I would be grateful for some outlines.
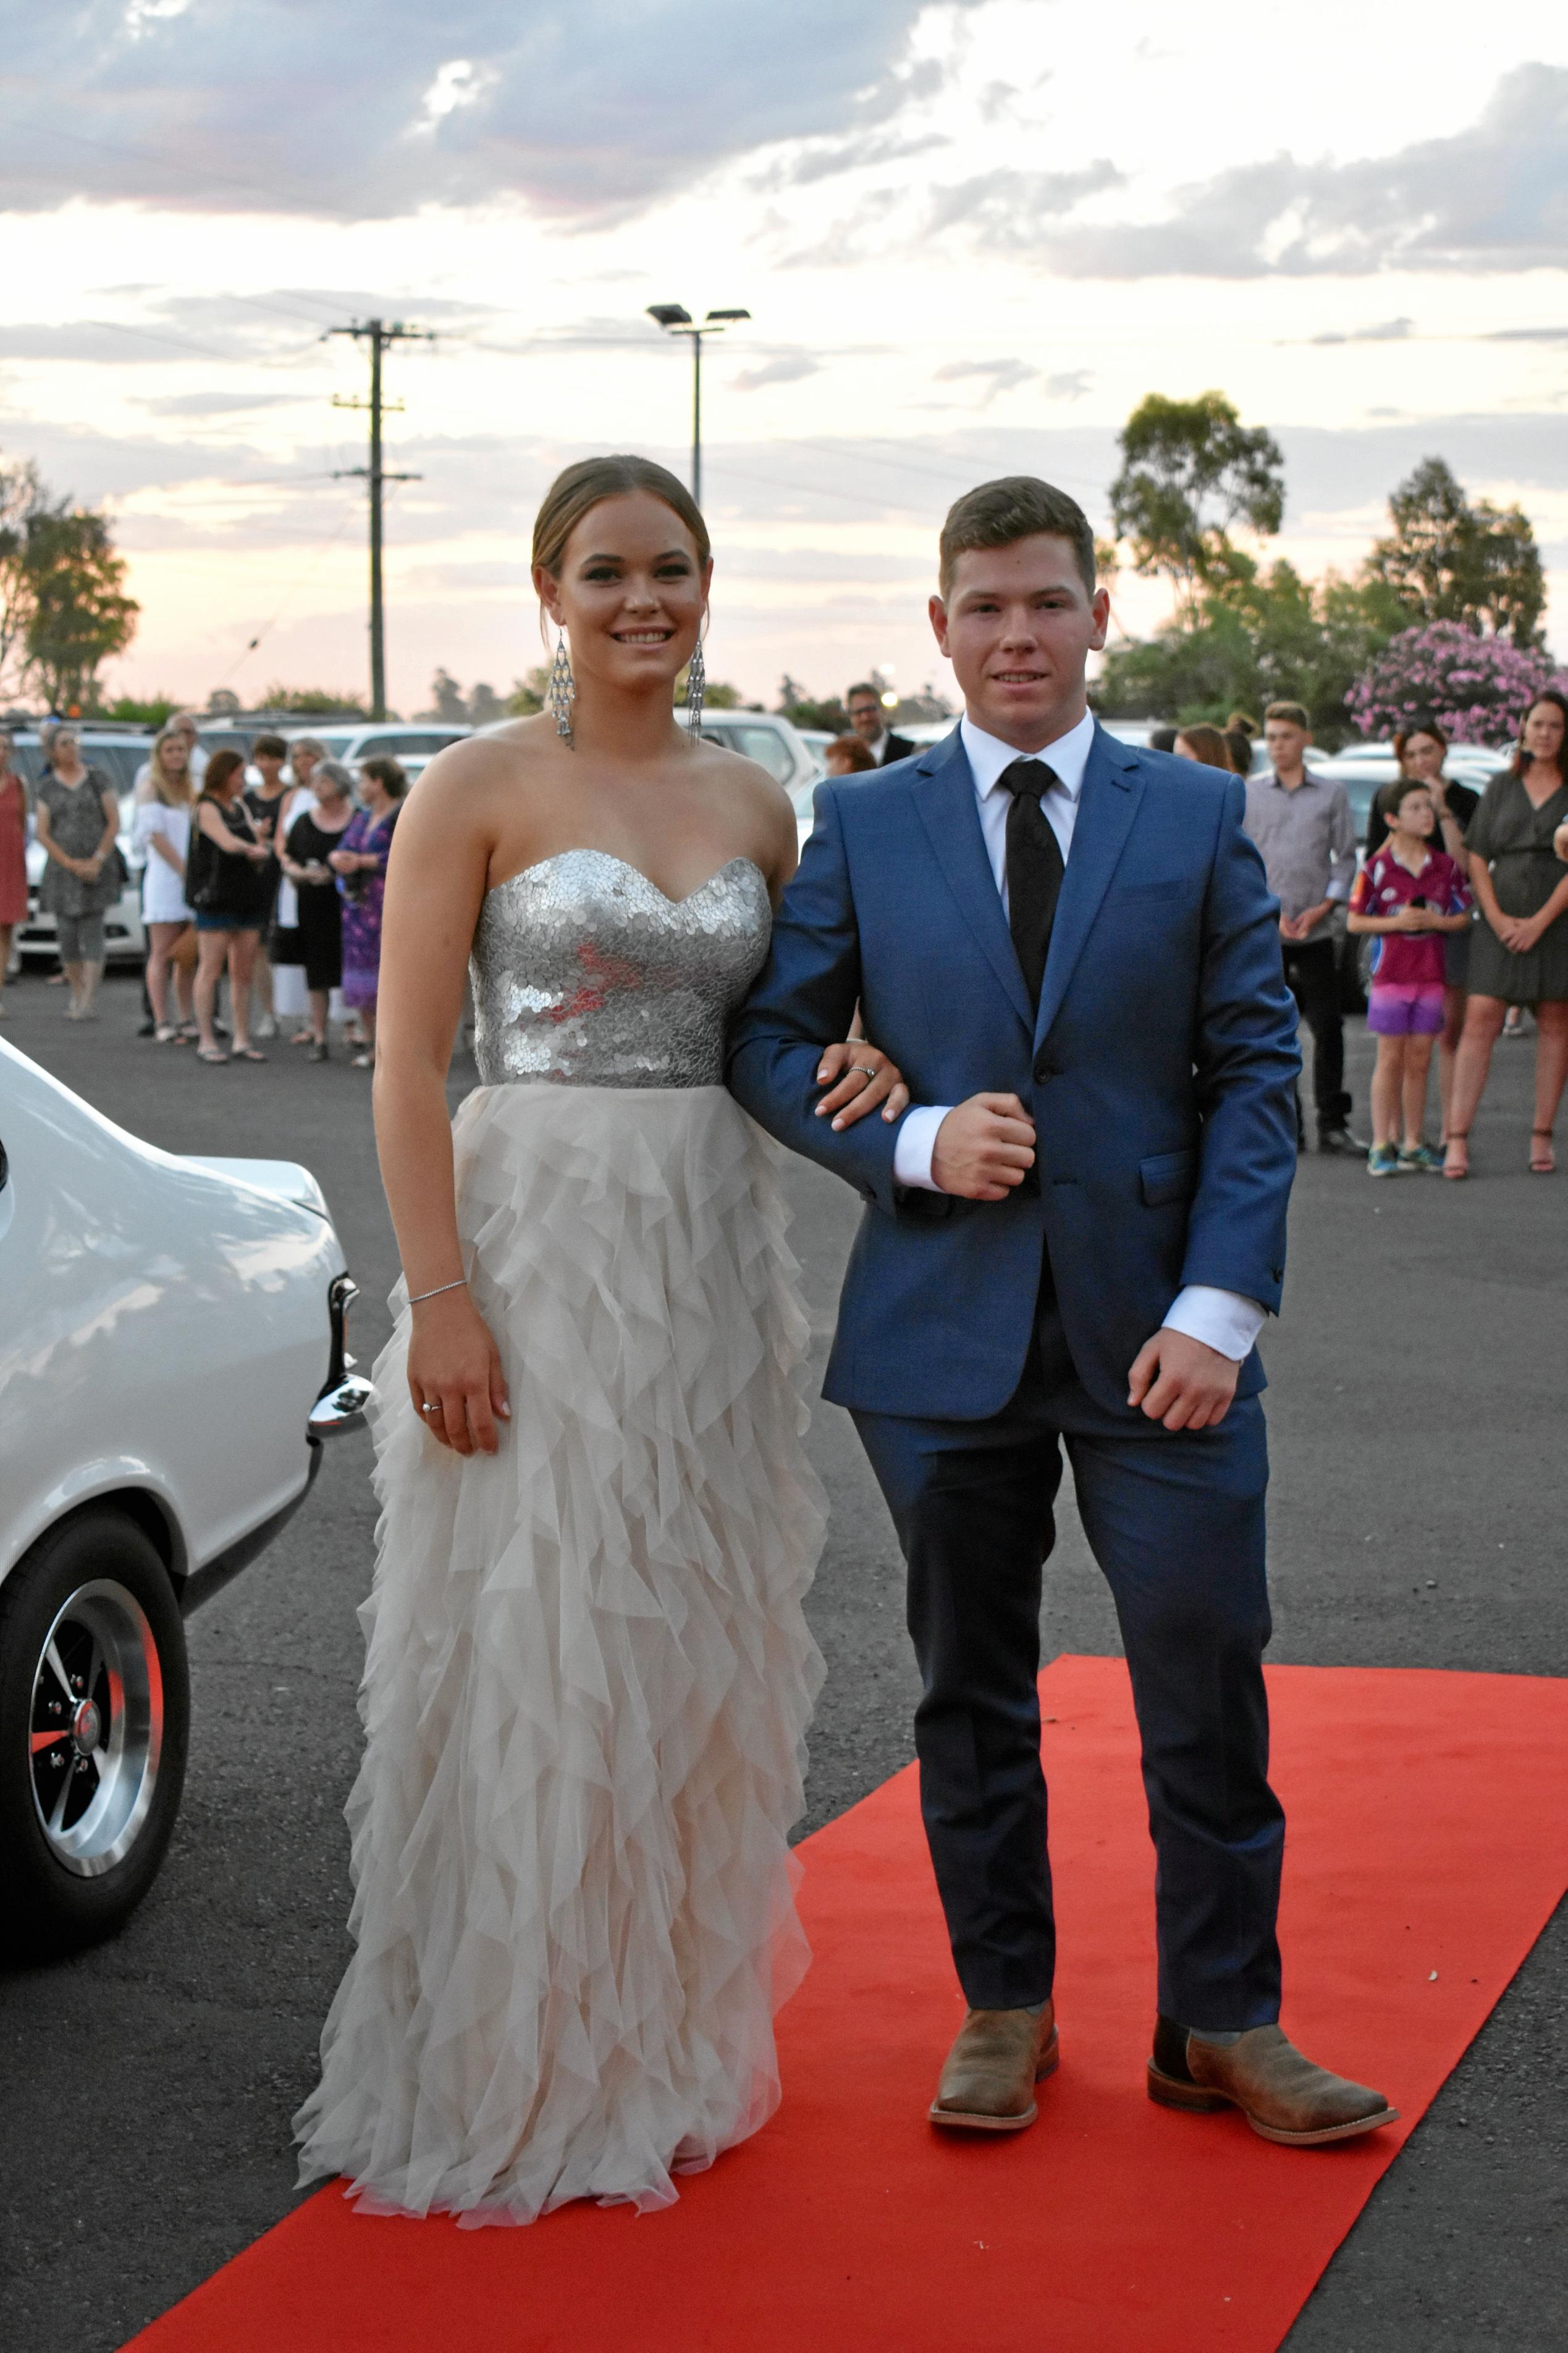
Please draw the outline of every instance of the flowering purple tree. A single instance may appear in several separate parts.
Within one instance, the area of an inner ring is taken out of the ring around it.
[[[1500,745],[1512,738],[1531,702],[1548,685],[1568,688],[1568,681],[1546,655],[1449,620],[1412,627],[1394,638],[1366,669],[1346,697],[1347,708],[1365,738],[1391,734],[1423,714],[1434,717],[1452,741]]]

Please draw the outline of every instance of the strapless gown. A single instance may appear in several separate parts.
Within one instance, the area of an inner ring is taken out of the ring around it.
[[[805,1727],[823,1669],[802,1610],[824,1534],[823,1495],[803,1453],[805,1323],[771,1145],[721,1085],[724,1025],[765,955],[771,913],[761,872],[737,859],[678,902],[618,858],[577,849],[529,868],[486,895],[472,950],[479,1084],[454,1118],[459,1229],[473,1294],[499,1345],[512,1407],[496,1457],[458,1458],[431,1440],[408,1397],[406,1291],[395,1292],[395,1332],[374,1367],[378,1566],[365,1609],[364,1759],[350,1800],[355,1951],[323,2031],[321,2082],[296,2117],[303,2179],[340,2174],[363,2207],[518,2223],[584,2196],[649,2209],[674,2200],[673,2179],[758,2129],[780,2097],[772,2018],[806,1967],[786,1834],[802,1810]]]

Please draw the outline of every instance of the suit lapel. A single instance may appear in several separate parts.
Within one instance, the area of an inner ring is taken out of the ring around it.
[[[1042,1043],[1054,1022],[1133,822],[1144,789],[1133,754],[1098,727],[1086,771],[1068,857],[1058,902],[1044,976],[1035,1039]]]
[[[1030,1005],[980,826],[972,773],[957,729],[919,761],[913,784],[914,801],[947,886],[1026,1030],[1033,1026]]]

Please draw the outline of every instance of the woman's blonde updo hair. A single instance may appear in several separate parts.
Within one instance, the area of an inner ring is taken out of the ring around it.
[[[165,747],[175,740],[181,741],[189,751],[189,739],[174,729],[166,727],[154,737],[150,758],[150,787],[152,797],[164,806],[180,807],[189,804],[196,796],[188,761],[183,775],[177,779],[169,776],[163,762]]]
[[[700,564],[705,567],[710,557],[710,542],[701,512],[687,488],[670,471],[655,461],[633,453],[584,459],[564,470],[550,487],[535,518],[531,563],[556,577],[573,531],[586,513],[604,499],[645,491],[665,503],[685,524],[696,543]]]

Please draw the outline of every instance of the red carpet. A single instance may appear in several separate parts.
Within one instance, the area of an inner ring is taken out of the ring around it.
[[[785,2103],[769,2128],[684,2187],[679,2206],[650,2217],[579,2206],[525,2229],[479,2232],[353,2215],[334,2189],[321,2192],[133,2342],[152,2353],[424,2353],[460,2342],[513,2353],[1192,2353],[1276,2348],[1397,2147],[1487,2016],[1568,1884],[1568,1682],[1511,1677],[1284,1667],[1272,1672],[1276,1780],[1290,1817],[1283,1925],[1287,2030],[1316,2057],[1389,2090],[1405,2120],[1395,2130],[1316,2152],[1266,2145],[1234,2115],[1187,2119],[1151,2105],[1142,2085],[1154,2006],[1151,1867],[1125,1670],[1111,1660],[1062,1658],[1042,1678],[1061,1940],[1061,2073],[1042,2089],[1040,2122],[1018,2138],[941,2137],[922,2121],[938,2063],[960,2013],[920,1827],[912,1772],[901,1774],[805,1845],[804,1913],[816,1963],[780,2021]]]

